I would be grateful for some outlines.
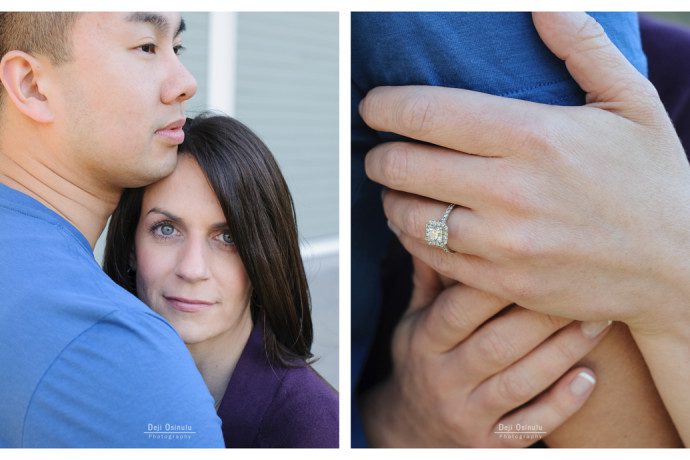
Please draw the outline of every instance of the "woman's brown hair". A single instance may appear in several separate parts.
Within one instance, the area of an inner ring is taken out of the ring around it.
[[[202,114],[193,119],[188,119],[184,127],[185,139],[179,148],[180,154],[189,154],[199,163],[217,197],[252,286],[250,305],[253,321],[263,323],[265,348],[272,362],[288,365],[297,365],[313,357],[310,351],[313,338],[309,291],[299,247],[294,204],[285,180],[271,152],[255,133],[235,119],[225,116]],[[104,271],[116,282],[136,296],[136,275],[129,266],[134,249],[134,236],[139,219],[144,188],[125,190],[109,224],[104,257]]]

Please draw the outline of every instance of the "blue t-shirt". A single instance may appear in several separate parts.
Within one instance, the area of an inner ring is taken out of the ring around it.
[[[359,102],[368,91],[377,86],[428,85],[461,88],[541,103],[563,105],[580,105],[585,103],[585,95],[570,76],[563,62],[551,53],[538,36],[529,13],[351,13],[351,52],[352,60],[351,103],[352,125],[351,198],[352,233],[351,237],[352,367],[352,389],[356,389],[377,327],[381,300],[380,267],[391,237],[380,201],[380,186],[367,179],[364,170],[364,157],[369,150],[381,142],[404,139],[393,134],[376,132],[365,125],[358,113]],[[633,13],[591,13],[593,17],[601,24],[613,42],[642,74],[646,74],[646,60],[641,47],[637,15]],[[353,394],[352,435],[353,446],[365,446],[366,442],[358,412],[357,398]]]
[[[0,402],[0,447],[224,447],[220,423],[215,413],[212,399],[186,347],[169,323],[112,281],[97,264],[87,240],[75,227],[51,210],[24,194],[0,184]]]

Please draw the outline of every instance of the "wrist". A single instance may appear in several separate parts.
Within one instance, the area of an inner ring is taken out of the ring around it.
[[[359,397],[359,403],[363,429],[370,447],[401,447],[400,440],[400,429],[398,426],[402,418],[395,415],[396,407],[395,398],[393,394],[395,390],[390,379],[381,383],[370,389]]]
[[[645,271],[640,274],[643,280],[646,272],[648,283],[642,282],[642,286],[646,292],[638,298],[646,300],[637,318],[626,321],[634,336],[647,337],[664,337],[681,339],[686,338],[690,329],[690,256],[690,192],[687,200],[680,200],[679,207],[667,214],[675,214],[671,221],[660,222],[658,228],[665,229],[657,233],[657,244],[648,245],[655,250],[651,253],[647,253]]]

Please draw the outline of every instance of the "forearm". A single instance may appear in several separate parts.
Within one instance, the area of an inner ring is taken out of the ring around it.
[[[634,334],[635,340],[648,366],[657,388],[666,406],[682,440],[686,445],[690,444],[690,393],[687,386],[690,381],[690,330],[686,329],[680,333],[666,336],[653,336],[641,334]]]
[[[552,434],[547,437],[545,441],[550,447],[681,447],[681,441],[655,386],[647,366],[627,327],[621,323],[615,323],[608,335],[580,364],[588,366],[595,371],[597,380],[596,388],[583,408]],[[684,380],[678,378],[677,382],[681,387],[683,382],[690,381],[690,377],[686,376]],[[678,362],[688,363],[690,359]]]

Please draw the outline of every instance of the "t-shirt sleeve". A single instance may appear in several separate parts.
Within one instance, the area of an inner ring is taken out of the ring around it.
[[[187,349],[170,325],[157,316],[141,313],[116,312],[107,316],[76,337],[61,353],[47,370],[35,390],[28,408],[23,430],[23,447],[224,447],[219,420],[214,411],[212,399]]]

